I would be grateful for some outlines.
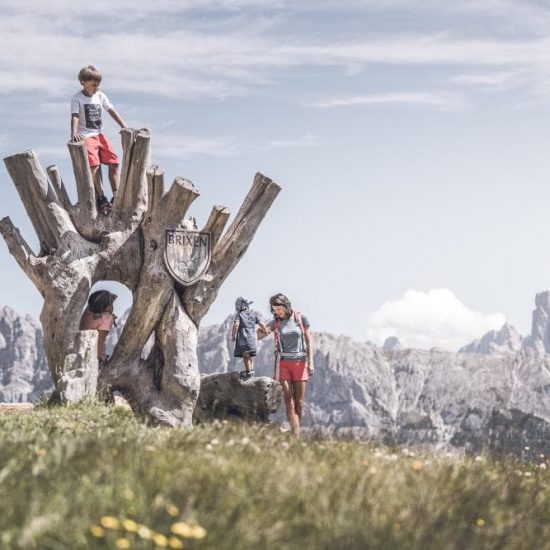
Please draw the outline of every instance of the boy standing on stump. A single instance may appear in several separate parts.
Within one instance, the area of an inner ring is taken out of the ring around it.
[[[84,140],[88,155],[88,159],[97,196],[98,207],[105,215],[109,212],[111,204],[105,196],[102,188],[101,163],[109,166],[109,178],[114,198],[119,185],[119,174],[118,170],[119,160],[111,144],[103,133],[102,118],[101,119],[102,109],[106,110],[118,124],[122,128],[127,128],[126,123],[116,111],[105,94],[98,90],[102,79],[100,72],[94,66],[90,65],[79,70],[78,78],[82,86],[82,90],[73,96],[71,102],[71,138],[72,142]]]
[[[231,337],[235,345],[234,356],[243,359],[244,369],[240,374],[241,378],[246,380],[254,375],[253,362],[253,358],[257,353],[257,344],[256,325],[259,325],[263,332],[267,332],[267,328],[256,312],[250,311],[249,306],[252,302],[242,297],[238,297],[235,304],[236,314],[233,321]]]

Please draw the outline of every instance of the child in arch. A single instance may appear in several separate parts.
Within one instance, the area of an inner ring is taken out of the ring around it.
[[[242,297],[238,297],[235,303],[236,314],[232,326],[232,341],[235,342],[234,356],[243,359],[244,369],[240,374],[242,379],[248,379],[254,375],[253,362],[253,358],[257,353],[257,340],[256,325],[260,326],[261,330],[267,332],[267,327],[256,312],[250,311],[249,307],[253,302]]]
[[[116,295],[106,290],[100,290],[93,293],[89,296],[87,308],[83,312],[80,322],[79,331],[92,330],[98,330],[98,357],[102,362],[106,361],[108,357],[105,352],[105,342],[109,332],[116,323],[116,317],[113,312],[113,304],[117,297]]]

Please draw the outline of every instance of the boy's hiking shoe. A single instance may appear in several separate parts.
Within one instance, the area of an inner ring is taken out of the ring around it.
[[[240,376],[241,379],[246,380],[254,376],[254,370],[247,371],[245,370],[246,371],[241,371]]]
[[[107,215],[110,212],[112,204],[108,200],[104,195],[100,197],[99,197],[97,202],[98,208],[103,215]]]

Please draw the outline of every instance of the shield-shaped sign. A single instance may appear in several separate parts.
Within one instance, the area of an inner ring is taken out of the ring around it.
[[[167,229],[165,235],[165,251],[164,255],[166,267],[174,278],[184,286],[190,286],[196,283],[208,269],[211,258],[211,236],[210,232],[205,232],[182,229]]]

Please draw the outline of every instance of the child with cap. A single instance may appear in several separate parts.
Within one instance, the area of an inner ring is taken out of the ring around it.
[[[256,312],[250,311],[249,307],[253,302],[242,297],[238,297],[235,303],[236,313],[232,327],[232,340],[235,344],[234,356],[243,358],[244,368],[240,375],[242,379],[248,379],[254,375],[253,364],[253,358],[257,353],[257,340],[256,325],[260,325],[261,330],[267,332],[267,327]]]

